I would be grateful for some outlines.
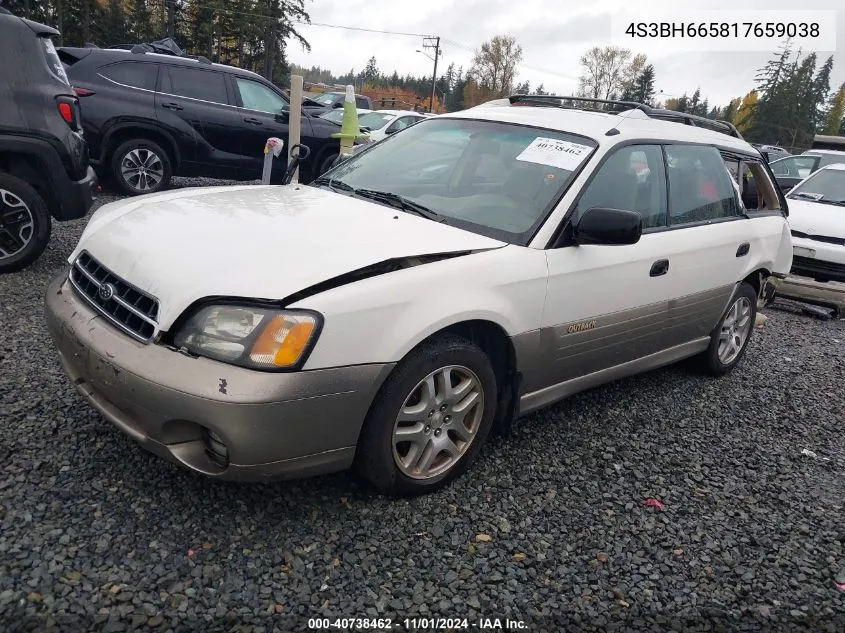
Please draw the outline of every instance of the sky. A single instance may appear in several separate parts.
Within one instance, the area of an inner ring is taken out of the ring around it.
[[[362,70],[371,56],[375,56],[381,72],[431,76],[434,62],[422,54],[423,35],[440,36],[443,53],[439,61],[438,76],[450,63],[469,69],[473,50],[495,35],[512,35],[523,48],[523,62],[519,68],[519,81],[530,80],[532,88],[540,84],[556,94],[574,94],[577,84],[580,56],[590,47],[618,44],[612,34],[621,35],[625,22],[624,13],[636,5],[639,22],[672,10],[672,20],[684,20],[684,13],[677,13],[678,1],[658,0],[593,0],[584,3],[561,0],[419,0],[304,0],[312,22],[405,33],[409,35],[389,35],[302,24],[297,26],[312,48],[307,53],[294,41],[288,42],[288,60],[301,66],[320,66],[340,75],[351,69]],[[655,68],[658,98],[678,97],[685,92],[691,95],[698,86],[711,105],[722,105],[754,88],[754,76],[776,50],[747,52],[677,51],[678,46],[667,40],[641,39],[626,45],[635,53],[645,53]],[[832,22],[821,24],[830,34],[826,46],[832,50],[816,51],[822,59],[834,54],[833,89],[845,83],[845,5],[839,0],[807,0],[799,4],[804,11],[841,9]],[[710,0],[686,2],[683,10],[754,11],[754,18],[762,22],[782,17],[771,13],[776,10],[796,10],[795,0]],[[798,12],[784,16],[794,21],[803,15]],[[731,19],[723,14],[718,19]]]

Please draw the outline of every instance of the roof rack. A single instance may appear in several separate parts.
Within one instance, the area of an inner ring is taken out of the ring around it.
[[[632,101],[628,101],[556,95],[534,95],[516,94],[507,98],[512,105],[525,105],[585,110],[595,110],[599,109],[576,105],[576,103],[612,105],[621,109],[617,111],[603,110],[610,114],[617,114],[622,111],[634,109],[641,111],[650,118],[680,123],[696,127],[701,127],[726,134],[739,139],[744,139],[734,125],[727,121],[710,119],[697,115],[671,110],[654,108],[645,104]]]

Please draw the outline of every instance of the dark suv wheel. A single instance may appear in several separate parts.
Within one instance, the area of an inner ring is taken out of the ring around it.
[[[139,195],[153,193],[164,189],[169,183],[172,176],[172,168],[168,155],[162,147],[153,141],[142,139],[133,139],[120,144],[112,155],[111,164],[112,177],[115,184],[123,191],[131,195]]]
[[[37,259],[45,249],[51,235],[51,220],[44,200],[32,186],[13,176],[0,172],[0,273],[14,272],[25,267]]]

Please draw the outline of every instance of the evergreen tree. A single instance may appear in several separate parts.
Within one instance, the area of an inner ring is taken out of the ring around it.
[[[655,85],[655,72],[652,64],[647,64],[634,83],[632,97],[634,101],[648,105],[652,103],[655,92],[654,83]]]
[[[845,124],[845,83],[834,93],[830,101],[830,106],[826,115],[825,124],[822,133],[829,135],[841,135],[843,124]]]

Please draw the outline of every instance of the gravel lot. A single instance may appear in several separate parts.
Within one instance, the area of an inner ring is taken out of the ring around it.
[[[822,321],[787,310],[769,310],[766,328],[755,332],[747,358],[731,376],[714,381],[677,366],[593,390],[523,420],[510,438],[493,437],[474,468],[450,488],[426,498],[396,501],[375,496],[349,473],[271,485],[232,484],[204,479],[147,454],[85,406],[62,373],[42,320],[42,296],[49,279],[60,271],[84,227],[85,220],[56,226],[46,255],[26,271],[0,280],[0,630],[31,630],[240,630],[309,629],[303,616],[388,617],[399,623],[416,616],[522,619],[528,631],[587,630],[717,630],[845,630],[845,590],[836,589],[836,575],[845,568],[845,406],[843,356],[845,321]],[[647,498],[658,498],[666,508],[647,507]]]

